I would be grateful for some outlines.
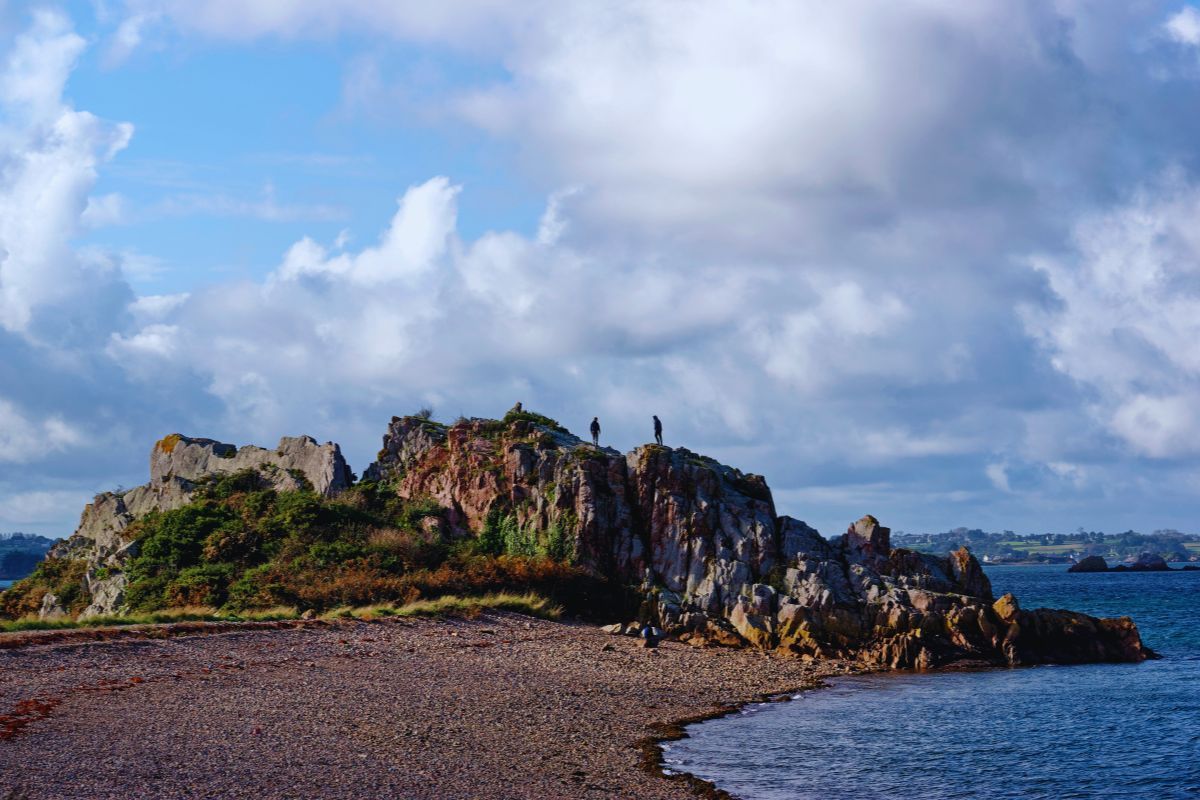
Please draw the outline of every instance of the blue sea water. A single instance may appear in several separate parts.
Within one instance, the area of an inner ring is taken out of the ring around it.
[[[837,679],[831,687],[806,692],[791,702],[754,705],[735,715],[690,726],[687,739],[668,744],[664,757],[668,769],[692,773],[745,800],[877,798],[1200,798],[1200,572],[1069,574],[1060,566],[995,566],[987,569],[997,595],[1011,590],[1024,607],[1070,608],[1100,616],[1133,616],[1144,640],[1164,658],[1135,665],[1051,666],[958,673],[892,674]]]
[[[0,591],[10,586],[14,581],[8,580],[0,580]]]

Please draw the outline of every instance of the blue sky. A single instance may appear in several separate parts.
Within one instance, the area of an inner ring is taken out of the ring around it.
[[[767,476],[781,508],[832,535],[868,511],[898,529],[1193,529],[1200,493],[1200,152],[1200,12],[1185,3],[922,2],[501,3],[473,0],[442,3],[130,0],[5,3],[0,12],[0,529],[67,535],[92,493],[142,482],[152,441],[171,431],[264,445],[300,432],[341,442],[355,470],[365,468],[391,415],[430,405],[440,419],[501,413],[519,399],[580,431],[598,413],[611,444],[626,449],[648,439],[650,414],[662,416],[669,440]]]

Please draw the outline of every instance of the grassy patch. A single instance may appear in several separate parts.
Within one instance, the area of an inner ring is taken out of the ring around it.
[[[355,608],[345,607],[334,609],[321,616],[324,620],[361,619],[365,620],[396,617],[472,617],[486,610],[508,611],[545,619],[559,619],[564,609],[537,593],[493,593],[475,597],[445,596],[428,600],[420,600],[401,605],[393,604],[379,604]]]
[[[527,421],[567,435],[569,431],[555,420],[544,415],[529,411],[509,411],[501,421],[506,427],[517,421]]]
[[[274,621],[299,618],[298,610],[290,607],[280,607],[237,613],[210,608],[196,606],[167,609],[146,613],[123,616],[97,616],[79,620],[63,618],[40,619],[35,616],[28,616],[13,620],[0,620],[0,632],[12,632],[42,630],[56,630],[204,621],[209,622],[229,622]]]

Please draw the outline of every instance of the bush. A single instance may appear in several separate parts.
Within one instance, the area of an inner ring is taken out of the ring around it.
[[[202,606],[234,612],[280,606],[318,610],[431,600],[444,595],[474,596],[497,592],[536,592],[572,610],[583,610],[582,598],[608,598],[615,590],[572,566],[575,522],[568,516],[546,530],[520,524],[515,513],[498,508],[489,514],[478,539],[455,540],[444,518],[445,511],[433,498],[403,499],[385,485],[371,484],[355,487],[338,498],[326,499],[306,490],[277,492],[255,475],[239,472],[209,480],[193,502],[172,511],[148,513],[125,530],[140,543],[138,554],[126,564],[126,602],[130,611],[148,615],[171,607]],[[78,612],[88,603],[82,587],[86,563],[81,559],[49,560],[40,564],[34,574],[0,596],[0,613],[14,619],[38,612],[44,595],[52,591],[70,612]]]
[[[502,420],[503,424],[507,426],[517,421],[525,421],[548,428],[561,433],[568,434],[568,430],[553,419],[538,413],[530,411],[517,411],[511,410],[505,414]]]
[[[78,613],[87,606],[87,598],[83,590],[83,582],[87,568],[86,562],[76,559],[64,559],[48,558],[38,564],[32,574],[15,583],[0,595],[0,614],[13,619],[39,612],[45,594],[54,594],[64,609],[71,613]]]

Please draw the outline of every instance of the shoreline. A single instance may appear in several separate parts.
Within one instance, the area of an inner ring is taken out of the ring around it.
[[[661,743],[684,736],[687,725],[820,686],[826,678],[863,671],[845,662],[807,663],[750,650],[703,649],[672,641],[644,650],[637,639],[607,635],[595,627],[487,612],[474,619],[343,622],[166,636],[128,636],[99,642],[71,631],[57,640],[0,650],[0,732],[23,702],[26,719],[0,743],[0,752],[17,767],[0,770],[0,796],[22,790],[26,797],[215,796],[596,797],[729,797],[721,789],[692,775],[663,773]]]

